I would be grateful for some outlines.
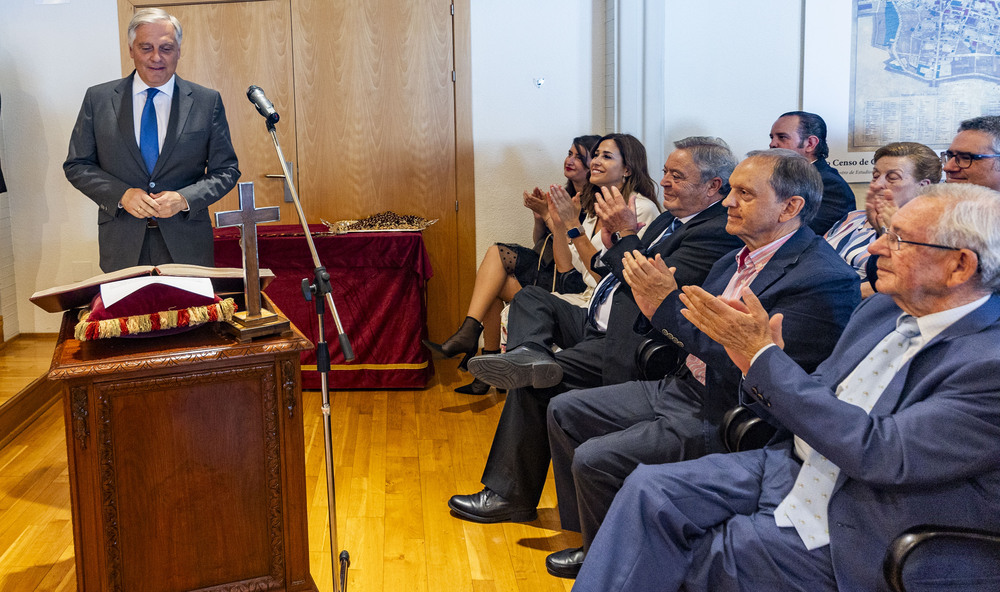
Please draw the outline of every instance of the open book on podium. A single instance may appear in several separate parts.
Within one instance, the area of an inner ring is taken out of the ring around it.
[[[193,278],[207,278],[211,280],[214,289],[217,294],[238,294],[244,292],[244,270],[240,268],[216,268],[185,264],[172,263],[155,266],[135,266],[95,276],[85,280],[36,292],[30,297],[30,301],[48,312],[58,312],[88,306],[100,290],[101,285],[111,282],[145,276],[167,276]],[[265,289],[276,276],[270,269],[260,269],[260,290]]]

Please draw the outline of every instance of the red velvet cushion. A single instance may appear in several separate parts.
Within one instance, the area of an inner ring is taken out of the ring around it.
[[[218,296],[208,297],[197,294],[171,286],[162,284],[152,284],[141,288],[110,306],[105,307],[100,292],[95,296],[91,304],[91,311],[88,321],[99,321],[109,319],[151,314],[173,310],[180,310],[193,307],[210,305],[221,301]]]

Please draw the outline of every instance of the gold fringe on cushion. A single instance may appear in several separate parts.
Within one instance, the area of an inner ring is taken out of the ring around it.
[[[95,321],[89,321],[90,310],[81,311],[74,333],[76,340],[83,341],[148,333],[160,330],[167,330],[182,327],[191,327],[210,322],[231,320],[236,309],[235,299],[228,298],[217,303],[209,305],[149,314]]]

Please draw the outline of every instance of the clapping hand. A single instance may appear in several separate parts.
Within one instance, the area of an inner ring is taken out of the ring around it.
[[[653,259],[648,258],[637,250],[630,253],[626,252],[623,257],[623,274],[625,280],[631,288],[633,296],[643,315],[650,319],[665,299],[678,288],[674,275],[676,267],[668,267],[658,253]]]
[[[548,195],[540,190],[537,186],[531,193],[524,191],[524,206],[532,211],[535,219],[545,220],[548,215]]]
[[[626,202],[618,188],[612,187],[601,187],[601,193],[595,193],[595,213],[601,221],[603,231],[609,235],[617,233],[635,234],[639,227],[636,211],[636,196],[634,192]]]
[[[866,195],[865,206],[865,210],[870,225],[875,228],[878,235],[882,234],[884,228],[888,228],[891,222],[892,217],[899,208],[892,197],[891,193],[873,190],[870,186]]]
[[[724,346],[730,358],[744,374],[749,370],[750,362],[758,351],[771,344],[785,346],[781,336],[782,314],[778,313],[769,318],[767,312],[749,288],[743,289],[742,300],[717,298],[698,286],[684,286],[680,299],[686,308],[681,310],[682,315],[710,338]]]
[[[554,225],[563,229],[567,229],[575,227],[578,223],[580,213],[582,209],[578,196],[570,196],[563,186],[555,185],[551,185],[548,197],[548,211]]]

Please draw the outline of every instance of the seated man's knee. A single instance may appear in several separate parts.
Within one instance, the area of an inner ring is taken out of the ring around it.
[[[575,479],[586,479],[598,475],[613,475],[622,471],[621,464],[616,461],[614,452],[608,448],[602,437],[589,439],[578,446],[575,450],[571,469]]]

